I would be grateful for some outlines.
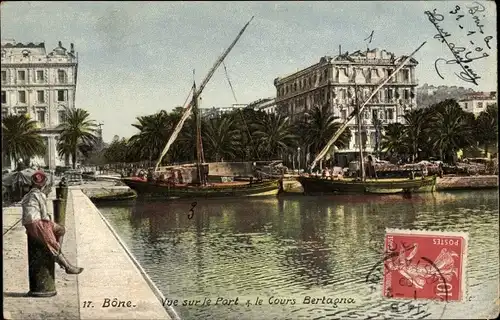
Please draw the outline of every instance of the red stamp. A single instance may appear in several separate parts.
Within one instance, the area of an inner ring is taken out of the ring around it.
[[[390,298],[427,299],[441,301],[463,301],[465,297],[465,267],[467,256],[468,235],[463,233],[403,230],[387,229],[385,239],[385,247],[383,289],[383,296]]]

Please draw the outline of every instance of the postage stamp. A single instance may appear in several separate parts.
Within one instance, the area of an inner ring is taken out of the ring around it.
[[[417,299],[424,299],[450,302],[453,301],[464,301],[466,294],[466,270],[468,239],[468,234],[459,232],[448,232],[408,230],[386,229],[384,249],[385,248],[383,285],[383,295],[388,298]]]

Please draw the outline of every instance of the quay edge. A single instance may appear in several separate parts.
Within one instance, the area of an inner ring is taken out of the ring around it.
[[[448,177],[438,178],[436,185],[436,191],[468,190],[495,189],[499,188],[499,177],[496,175],[485,175],[483,176],[462,176]]]
[[[95,231],[96,228],[103,229],[102,231],[112,246],[111,250],[115,256],[119,254],[119,257],[107,258],[114,261],[118,258],[118,260],[128,260],[127,263],[122,263],[119,267],[116,262],[110,264],[116,266],[116,273],[112,275],[117,277],[116,281],[120,281],[125,284],[135,283],[134,290],[130,290],[129,286],[121,290],[117,290],[116,296],[118,296],[123,292],[131,291],[145,294],[144,299],[148,306],[140,308],[144,310],[144,317],[137,317],[139,311],[132,311],[136,317],[132,317],[135,319],[159,318],[177,320],[181,319],[171,306],[163,306],[162,301],[166,300],[164,296],[129,250],[126,245],[106,219],[89,198],[79,187],[71,187],[70,191],[73,198],[75,211],[79,210],[80,212],[75,212],[75,220],[77,231],[77,241],[79,233],[79,227],[85,224],[85,227],[93,229],[95,234],[100,233]],[[124,272],[124,269],[134,269],[136,272],[124,273],[134,275],[136,278],[131,281],[124,281],[121,276]],[[84,263],[77,261],[87,269],[80,275],[79,279],[85,277],[88,269],[88,261]],[[84,219],[85,215],[91,215],[94,222],[90,223]],[[94,249],[98,250],[106,245],[103,243],[93,244],[99,247]],[[122,318],[130,318],[130,315],[122,314]],[[109,274],[106,274],[108,280],[114,283],[113,279],[109,279]],[[142,301],[138,301],[136,296],[137,308]],[[160,307],[166,314],[161,315]],[[77,249],[81,252],[81,244]],[[91,251],[88,247],[83,247]],[[82,296],[81,289],[79,295]],[[91,311],[87,307],[86,311]],[[134,297],[130,298],[133,302]],[[87,318],[92,320],[92,317]]]
[[[442,178],[438,177],[436,181],[435,192],[444,191],[475,190],[499,189],[499,177],[495,175],[483,175],[481,176],[446,176]],[[284,182],[284,188],[285,194],[300,194],[304,192],[300,183],[297,179],[297,177],[291,177]]]

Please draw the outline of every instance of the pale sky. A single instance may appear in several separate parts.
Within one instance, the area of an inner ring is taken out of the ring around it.
[[[109,142],[114,135],[129,137],[137,131],[131,126],[137,116],[151,114],[162,109],[169,110],[184,103],[192,84],[192,69],[196,70],[196,78],[198,85],[220,54],[226,49],[246,22],[254,15],[254,19],[225,61],[237,100],[232,96],[222,65],[202,93],[202,107],[227,107],[234,103],[245,103],[275,95],[273,80],[318,62],[325,55],[336,56],[341,44],[344,51],[366,50],[369,35],[374,31],[369,48],[385,49],[398,55],[408,55],[426,40],[426,45],[415,55],[419,84],[445,85],[470,87],[479,91],[493,91],[497,89],[496,32],[496,10],[494,2],[480,2],[485,10],[474,1],[418,1],[278,2],[80,2],[7,2],[1,2],[1,39],[14,39],[18,42],[45,42],[48,52],[56,47],[59,39],[67,49],[70,42],[74,43],[79,59],[76,107],[87,109],[95,120],[103,123],[104,139]],[[442,80],[435,71],[434,63],[439,57],[450,61],[453,57],[449,48],[433,36],[438,32],[423,12],[434,9],[444,17],[438,24],[450,35],[446,39],[457,47],[465,47],[466,51],[472,51],[468,58],[479,57],[483,52],[490,55],[467,64],[479,77],[478,86],[463,81],[454,74],[462,71],[459,65],[439,63]],[[457,22],[450,12],[458,5],[465,14]],[[474,15],[480,19],[482,35],[472,19]],[[490,51],[483,40],[489,36]],[[467,36],[467,30],[475,30],[475,34]]]

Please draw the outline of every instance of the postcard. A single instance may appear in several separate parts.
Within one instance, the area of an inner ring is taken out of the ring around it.
[[[3,319],[422,319],[497,318],[499,314],[499,248],[497,48],[496,4],[492,1],[404,1],[206,2],[6,1],[1,2],[2,221],[3,225]]]

